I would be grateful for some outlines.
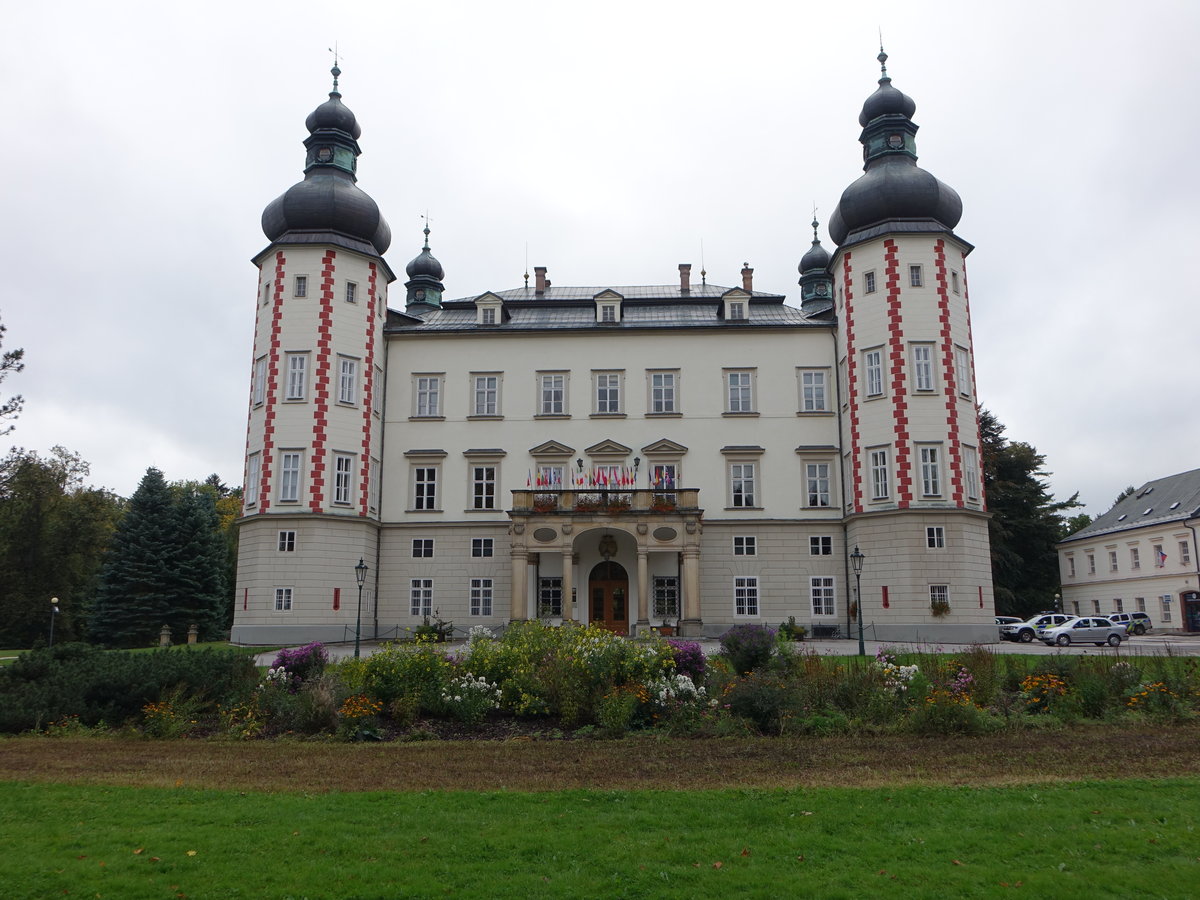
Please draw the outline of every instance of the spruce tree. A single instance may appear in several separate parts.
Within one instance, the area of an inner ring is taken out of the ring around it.
[[[228,605],[226,590],[226,548],[215,505],[215,491],[210,487],[184,483],[175,487],[174,513],[175,525],[172,531],[177,561],[165,584],[172,603],[165,619],[177,641],[187,634],[190,624],[198,625],[200,641],[219,639],[225,621],[224,607]]]

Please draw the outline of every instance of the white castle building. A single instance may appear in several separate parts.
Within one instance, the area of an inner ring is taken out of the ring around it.
[[[259,270],[233,641],[255,644],[326,640],[393,638],[437,615],[460,631],[533,618],[594,623],[627,635],[666,625],[684,635],[718,636],[734,624],[797,621],[814,633],[858,635],[853,548],[862,552],[861,607],[866,637],[899,641],[995,641],[996,635],[965,264],[971,246],[953,233],[962,209],[958,194],[916,165],[914,103],[883,74],[859,116],[866,173],[846,189],[828,225],[832,255],[816,239],[800,261],[800,304],[755,288],[750,267],[732,288],[695,281],[687,264],[670,285],[554,286],[540,266],[531,285],[452,300],[444,299],[444,269],[426,246],[407,266],[403,299],[389,308],[388,226],[374,201],[356,185],[360,127],[338,92],[336,66],[333,92],[307,119],[305,178],[267,206],[261,222],[270,244],[253,259]],[[367,565],[360,612],[355,565]]]

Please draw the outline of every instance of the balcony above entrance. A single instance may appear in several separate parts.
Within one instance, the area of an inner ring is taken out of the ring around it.
[[[675,489],[668,491],[649,489],[603,489],[591,488],[555,490],[542,488],[512,491],[513,507],[509,512],[512,517],[546,516],[647,515],[698,515],[703,512],[698,505],[699,489]]]

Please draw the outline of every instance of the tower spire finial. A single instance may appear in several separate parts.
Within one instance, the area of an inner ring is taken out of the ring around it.
[[[429,237],[430,231],[429,224],[430,220],[427,211],[422,217],[425,223],[423,231],[424,236],[425,236],[423,249],[428,250],[429,249]]]
[[[882,38],[882,32],[880,27],[879,33],[880,37],[880,51],[877,58],[881,66],[881,74],[880,83],[890,82],[890,78],[887,73],[886,63],[888,55],[884,49]]]
[[[819,243],[818,230],[819,225],[817,217],[817,207],[814,202],[813,209],[813,219],[811,223],[813,230],[813,241],[814,245]]]
[[[340,96],[338,82],[338,78],[341,74],[341,70],[338,63],[340,57],[336,40],[333,48],[328,48],[329,52],[333,54],[334,60],[334,64],[330,71],[333,77],[333,83],[331,95],[335,95]]]

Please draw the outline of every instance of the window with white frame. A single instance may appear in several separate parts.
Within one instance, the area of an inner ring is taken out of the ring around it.
[[[1146,601],[1144,597],[1135,597],[1135,603],[1137,611],[1142,612],[1146,612]]]
[[[800,412],[824,412],[828,411],[827,385],[828,373],[824,370],[801,370],[800,375],[801,401]]]
[[[348,280],[345,285],[345,302],[350,303],[357,303],[357,283]]]
[[[1116,550],[1109,550],[1108,552],[1110,572],[1117,572],[1119,568],[1118,563],[1118,556]]]
[[[1155,560],[1155,565],[1160,568],[1164,567],[1167,558],[1162,544],[1153,544],[1153,553]]]
[[[744,462],[730,464],[729,468],[731,493],[730,498],[730,505],[735,508],[751,508],[756,506],[756,463]]]
[[[379,416],[382,414],[384,382],[383,377],[383,369],[378,366],[374,366],[374,376],[371,387],[371,405],[373,414]]]
[[[595,388],[595,413],[601,415],[621,414],[621,372],[597,372],[593,373]]]
[[[293,295],[297,298],[302,298],[307,297],[308,279],[307,275],[296,275],[294,278],[294,290]]]
[[[757,552],[757,544],[755,536],[733,536],[733,556],[755,556]]]
[[[909,265],[909,278],[911,287],[923,287],[923,273],[921,265]]]
[[[753,391],[753,372],[748,370],[726,371],[726,412],[735,414],[744,413],[750,413],[754,411]]]
[[[679,485],[677,463],[655,463],[651,466],[650,475],[650,485],[652,489],[660,491],[672,491]]]
[[[1172,621],[1171,610],[1171,594],[1160,595],[1161,619],[1164,623]]]
[[[824,535],[818,536],[810,536],[809,542],[810,556],[827,556],[832,555],[832,536]]]
[[[1181,565],[1190,565],[1191,560],[1190,543],[1186,540],[1178,541],[1178,546]]]
[[[560,464],[542,464],[537,466],[534,489],[562,490],[564,486],[564,466]]]
[[[1094,554],[1090,553],[1087,556],[1088,570],[1087,574],[1092,575],[1096,574],[1095,558]]]
[[[957,271],[950,271],[951,289],[954,294],[960,294],[959,281],[959,276]]]
[[[416,375],[414,380],[415,406],[414,415],[418,418],[441,417],[441,393],[442,375]]]
[[[1120,598],[1115,598],[1113,601],[1113,612],[1123,612],[1123,600]]]
[[[412,541],[412,558],[434,558],[434,539],[430,538],[414,538]]]
[[[1072,601],[1073,614],[1078,617],[1081,613],[1080,601],[1076,600],[1077,601]]]
[[[605,323],[612,324],[617,322],[617,308],[615,304],[609,303],[600,304],[600,322]]]
[[[469,591],[470,615],[475,616],[492,616],[493,589],[493,580],[489,578],[471,578]]]
[[[480,324],[485,325],[496,325],[496,308],[491,306],[481,307],[480,314]]]
[[[278,552],[294,552],[296,544],[296,532],[293,530],[280,530],[278,533]]]
[[[358,397],[358,361],[352,358],[339,356],[338,402],[344,404],[356,404]]]
[[[414,616],[428,616],[432,614],[433,604],[433,595],[434,583],[432,578],[415,578],[410,580],[410,614]]]
[[[950,607],[950,595],[949,586],[944,584],[930,585],[929,592],[931,607],[935,609],[941,608],[945,609]]]
[[[354,456],[339,453],[334,455],[334,495],[333,500],[335,504],[349,505],[352,501]]]
[[[280,458],[280,469],[279,502],[298,502],[300,494],[300,476],[302,455],[300,451],[283,451]]]
[[[678,373],[671,371],[649,372],[650,394],[650,401],[649,410],[652,415],[677,414],[679,410],[677,397],[678,383]]]
[[[1101,614],[1101,605],[1099,599],[1095,599],[1092,601],[1093,605],[1093,612],[1096,616]]]
[[[293,604],[293,588],[289,587],[277,587],[275,590],[275,598],[274,607],[275,611],[291,611]]]
[[[1132,570],[1136,570],[1140,569],[1140,550],[1136,547],[1131,547],[1129,551],[1130,559],[1130,567]]]
[[[487,417],[499,415],[499,374],[476,374],[472,376],[473,390],[473,403],[472,407],[474,416]]]
[[[813,616],[835,616],[835,595],[834,578],[827,576],[811,576],[810,583],[811,607]]]
[[[490,510],[495,509],[497,468],[493,465],[472,465],[471,473],[472,508],[478,510]]]
[[[868,456],[871,482],[872,500],[887,500],[890,495],[890,466],[889,453],[886,448],[879,448],[868,451]]]
[[[883,383],[882,348],[866,350],[863,357],[866,383],[866,393],[868,397],[882,396],[884,392]]]
[[[257,505],[260,488],[261,470],[261,455],[258,451],[248,456],[245,495],[245,507],[253,507]]]
[[[369,461],[368,482],[368,501],[369,511],[376,512],[379,508],[381,488],[380,477],[380,461],[376,458],[372,457]]]
[[[567,377],[566,373],[540,373],[538,377],[540,397],[539,404],[539,415],[567,415],[566,394]]]
[[[437,489],[438,471],[437,466],[413,466],[413,510],[434,510],[438,508],[438,493]]]
[[[265,305],[269,302],[271,290],[271,282],[267,281],[262,286],[262,304]]]
[[[734,598],[735,616],[759,616],[759,589],[757,576],[740,576],[734,578]]]
[[[261,405],[265,400],[267,369],[267,357],[263,356],[258,358],[255,362],[253,374],[252,403],[256,406]]]
[[[920,446],[920,459],[922,482],[922,493],[925,497],[941,495],[940,465],[940,448],[935,446]]]
[[[957,389],[960,395],[968,398],[971,394],[971,373],[968,352],[964,347],[956,346],[954,350],[955,374]]]
[[[864,273],[864,292],[868,294],[876,292],[876,277],[875,272],[872,271]]]
[[[963,446],[963,451],[965,490],[967,498],[971,500],[979,500],[981,490],[978,456],[977,448],[969,446]]]
[[[492,558],[494,555],[494,538],[472,538],[471,555],[474,558]]]
[[[680,615],[679,592],[679,581],[677,576],[654,576],[652,588],[653,606],[653,620],[660,621],[678,619]]]
[[[728,320],[742,320],[746,319],[745,304],[743,301],[729,301],[728,306]]]
[[[1067,557],[1068,571],[1068,576],[1072,578],[1076,577],[1076,563],[1074,557]]]
[[[538,588],[538,618],[562,617],[563,613],[563,589],[561,577],[540,577]]]
[[[302,401],[306,399],[307,391],[307,368],[308,356],[304,353],[288,353],[286,357],[287,380],[286,385],[285,400],[292,401]]]
[[[945,546],[945,534],[943,526],[927,526],[926,531],[927,548],[932,549],[943,549]]]
[[[927,392],[934,390],[933,353],[933,346],[929,344],[912,344],[911,349],[914,383],[914,390]]]
[[[806,506],[811,507],[827,508],[831,505],[830,482],[830,463],[805,463],[806,487]]]

